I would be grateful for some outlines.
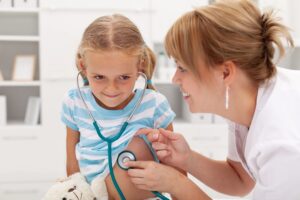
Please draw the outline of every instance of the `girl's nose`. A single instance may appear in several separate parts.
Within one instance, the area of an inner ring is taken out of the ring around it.
[[[114,90],[118,88],[117,83],[114,82],[116,81],[109,81],[106,88],[110,90]]]

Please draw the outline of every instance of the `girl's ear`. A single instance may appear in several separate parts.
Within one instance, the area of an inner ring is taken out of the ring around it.
[[[223,63],[222,68],[222,76],[223,80],[226,85],[230,85],[234,80],[236,75],[236,69],[237,67],[235,63],[231,61],[227,61]]]
[[[86,68],[84,64],[83,59],[78,59],[77,64],[78,70],[82,72],[80,73],[85,76],[86,74]]]
[[[138,71],[141,72],[145,73],[145,59],[141,58],[143,59],[140,59],[138,66]]]
[[[143,69],[143,65],[142,65],[138,68],[138,72],[140,72],[146,74],[147,74],[144,68]],[[139,73],[137,77],[138,79],[139,75]]]

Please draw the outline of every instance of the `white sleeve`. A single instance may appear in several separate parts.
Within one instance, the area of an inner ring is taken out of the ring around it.
[[[239,162],[240,161],[237,151],[235,135],[235,123],[234,123],[230,121],[228,121],[228,129],[229,127],[228,134],[228,153],[227,158],[230,160]]]
[[[269,200],[281,200],[285,199],[292,200],[299,200],[300,198],[300,144],[293,141],[275,141],[268,144],[260,145],[258,148],[257,154],[254,158],[254,162],[257,166],[256,176],[256,184],[253,193],[253,199],[256,200],[268,199]]]

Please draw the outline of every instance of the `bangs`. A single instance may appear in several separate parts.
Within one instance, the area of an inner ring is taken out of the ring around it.
[[[190,70],[197,71],[197,62],[202,56],[202,42],[201,37],[201,33],[197,24],[199,24],[199,21],[196,16],[194,11],[191,11],[179,18],[172,26],[169,30],[166,36],[164,45],[165,45],[166,52],[168,56],[173,58],[181,62],[187,66]]]

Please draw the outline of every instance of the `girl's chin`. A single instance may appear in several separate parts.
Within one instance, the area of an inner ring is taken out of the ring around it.
[[[98,104],[103,107],[107,109],[116,109],[123,103],[117,102],[113,102],[108,100],[104,100],[102,101],[98,101]]]

